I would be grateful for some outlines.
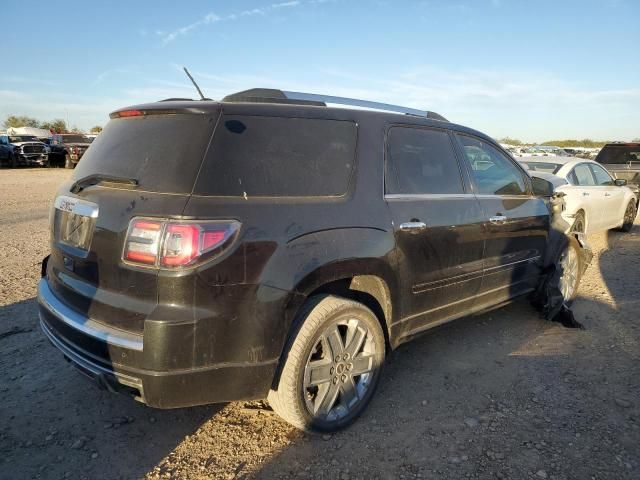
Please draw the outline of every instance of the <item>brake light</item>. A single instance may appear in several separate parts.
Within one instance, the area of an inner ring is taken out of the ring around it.
[[[118,112],[114,113],[119,117],[127,117],[142,116],[144,115],[142,111],[140,110],[125,110],[123,111]]]
[[[206,221],[202,222],[172,221],[161,221],[134,218],[130,223],[122,258],[129,263],[166,268],[187,267],[214,257],[231,245],[240,228],[240,223],[234,220],[226,221]]]

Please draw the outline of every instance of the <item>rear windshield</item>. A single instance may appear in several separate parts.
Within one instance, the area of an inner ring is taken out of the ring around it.
[[[563,166],[560,164],[544,162],[521,162],[526,166],[528,170],[545,172],[554,174]]]
[[[640,145],[631,146],[629,145],[614,145],[612,146],[606,146],[600,151],[595,160],[603,164],[625,164],[631,162],[640,162]]]
[[[84,136],[85,135],[61,135],[60,140],[64,143],[90,143],[90,142],[89,138]]]
[[[295,197],[341,196],[347,192],[354,167],[357,128],[355,122],[318,119],[228,115],[223,115],[204,163],[194,193],[209,196],[228,196]]]
[[[108,122],[103,131],[93,142],[78,164],[74,172],[74,181],[92,174],[102,174],[138,180],[141,190],[171,193],[190,193],[212,133],[215,117],[197,114],[177,114],[173,115],[153,115],[138,117],[113,119]]]

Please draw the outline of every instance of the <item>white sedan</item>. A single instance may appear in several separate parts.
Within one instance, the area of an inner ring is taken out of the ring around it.
[[[564,180],[561,185],[556,185],[555,191],[565,193],[564,201],[566,205],[562,216],[572,226],[570,230],[591,234],[615,228],[620,228],[626,232],[631,230],[637,213],[638,201],[633,191],[626,186],[626,181],[616,180],[597,162],[581,158],[548,156],[549,157],[522,157],[517,159],[533,176],[535,172],[544,172],[552,174]]]

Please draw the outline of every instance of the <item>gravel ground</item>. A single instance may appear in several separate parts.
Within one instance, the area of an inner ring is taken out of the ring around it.
[[[35,296],[41,259],[48,251],[48,208],[58,185],[70,175],[64,170],[2,170],[0,180],[0,478],[175,479],[290,478],[362,479],[425,478],[640,479],[640,316],[640,226],[628,234],[611,232],[590,238],[595,255],[580,288],[574,311],[585,330],[569,329],[542,320],[524,300],[497,311],[456,321],[433,331],[391,354],[378,392],[364,416],[350,430],[331,436],[303,435],[280,420],[261,402],[239,403],[170,411],[153,410],[121,396],[100,391],[78,374],[44,338],[38,328]]]

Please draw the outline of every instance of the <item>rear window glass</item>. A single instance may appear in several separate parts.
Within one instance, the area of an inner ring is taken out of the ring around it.
[[[598,154],[595,160],[603,164],[626,164],[630,162],[640,162],[640,145],[633,146],[625,145],[616,145],[614,146],[605,146]]]
[[[550,173],[554,174],[563,166],[560,164],[551,163],[533,162],[522,162],[529,170],[534,171],[538,171]]]
[[[357,128],[355,122],[318,119],[224,115],[218,126],[201,172],[194,193],[211,196],[241,196],[282,197],[341,196],[347,192],[354,168]]]
[[[389,132],[387,147],[385,190],[387,194],[459,194],[464,193],[461,176],[458,164],[449,135],[444,131],[414,128],[394,127]]]
[[[74,170],[74,181],[92,174],[102,174],[139,180],[141,190],[172,193],[190,193],[212,133],[215,117],[197,114],[176,114],[174,115],[152,115],[140,117],[114,119],[108,122],[103,131],[90,146]]]

